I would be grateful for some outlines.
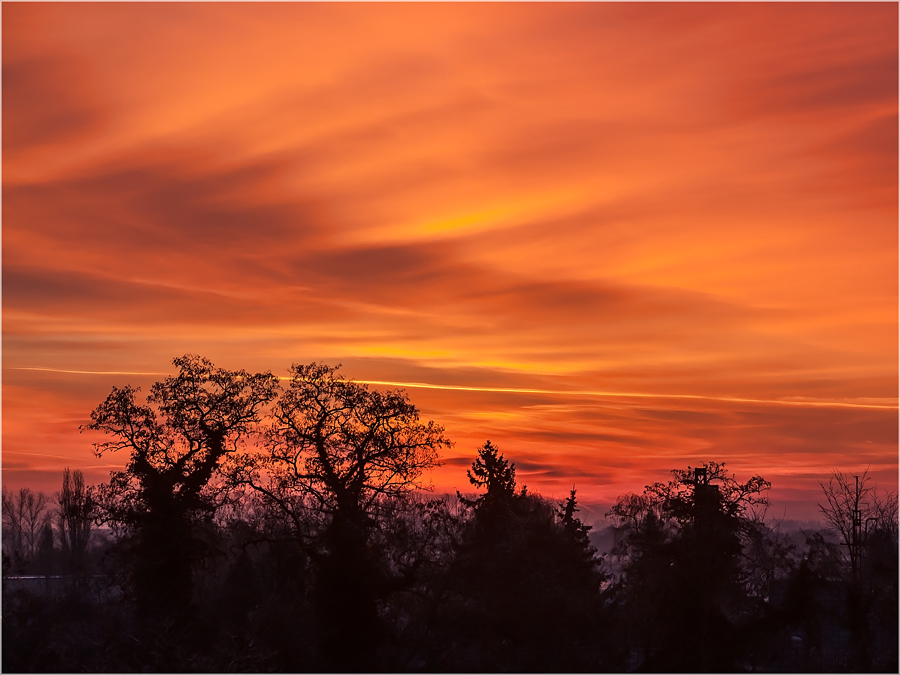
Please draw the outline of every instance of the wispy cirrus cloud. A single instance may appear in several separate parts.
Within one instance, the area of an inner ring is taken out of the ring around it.
[[[535,491],[565,491],[576,476],[585,493],[608,499],[651,481],[647,476],[703,457],[779,477],[785,500],[814,499],[816,477],[846,463],[871,464],[881,480],[896,485],[897,355],[897,8],[891,5],[638,5],[144,5],[12,4],[3,6],[3,200],[4,450],[81,457],[90,447],[73,426],[118,383],[148,386],[178,353],[200,352],[223,366],[285,372],[291,362],[344,362],[347,375],[383,386],[405,385],[424,413],[445,424],[458,445],[434,479],[438,487],[464,487],[463,460],[488,437],[498,442]],[[4,464],[4,478],[51,475],[23,456]]]

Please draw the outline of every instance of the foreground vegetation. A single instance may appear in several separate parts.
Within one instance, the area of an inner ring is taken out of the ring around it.
[[[517,484],[514,464],[488,441],[479,449],[468,472],[472,494],[438,497],[414,490],[422,473],[436,464],[449,443],[439,425],[424,421],[402,392],[373,392],[324,365],[295,366],[285,390],[272,375],[223,370],[196,356],[175,359],[180,374],[155,384],[143,403],[133,388],[116,389],[93,412],[89,428],[109,435],[97,452],[128,452],[128,465],[102,486],[86,487],[79,473],[66,471],[55,501],[26,489],[3,495],[3,670],[8,672],[453,671],[572,672],[897,671],[898,559],[896,495],[876,493],[867,480],[836,473],[824,486],[823,514],[843,542],[811,532],[799,546],[763,518],[768,482],[756,475],[742,483],[717,462],[672,471],[672,480],[620,498],[607,516],[616,530],[616,547],[606,556],[599,555],[579,514],[576,490],[562,503],[551,502]]]

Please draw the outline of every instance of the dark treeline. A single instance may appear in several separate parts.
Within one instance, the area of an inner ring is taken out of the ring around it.
[[[571,672],[897,672],[898,663],[898,539],[896,494],[876,492],[865,473],[858,477],[835,472],[823,487],[821,510],[830,530],[791,536],[765,517],[768,482],[756,475],[741,481],[716,462],[672,471],[672,480],[620,497],[607,516],[616,533],[614,549],[601,555],[592,543],[590,527],[580,520],[576,489],[561,503],[546,500],[517,482],[514,464],[489,441],[477,450],[467,474],[472,491],[439,497],[415,488],[451,442],[434,422],[424,422],[402,391],[373,391],[321,364],[295,366],[285,388],[271,374],[221,370],[198,356],[175,359],[179,374],[156,383],[142,402],[136,388],[116,388],[93,412],[86,428],[107,434],[96,452],[127,452],[127,465],[100,486],[86,486],[80,472],[64,471],[61,490],[52,497],[26,489],[3,493],[3,670],[9,672],[352,672],[356,671]]]

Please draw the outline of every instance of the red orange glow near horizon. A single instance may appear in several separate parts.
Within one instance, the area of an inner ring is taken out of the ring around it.
[[[723,461],[741,479],[757,473],[771,481],[774,514],[815,519],[819,485],[834,470],[869,473],[880,488],[896,490],[898,479],[898,8],[896,3],[633,4],[7,3],[2,6],[3,232],[3,485],[57,490],[62,467],[82,468],[90,482],[102,482],[126,457],[93,457],[90,437],[77,429],[115,384],[144,387],[172,372],[172,357],[199,353],[221,367],[286,374],[291,363],[342,363],[345,376],[380,386],[404,386],[424,417],[443,425],[455,446],[426,478],[438,491],[466,490],[465,468],[487,438],[517,465],[519,482],[546,496],[562,498],[575,483],[584,502],[605,503],[702,460]]]

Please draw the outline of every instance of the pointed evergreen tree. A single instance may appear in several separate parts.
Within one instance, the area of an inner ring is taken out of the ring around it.
[[[555,503],[517,489],[514,467],[489,440],[480,449],[467,475],[474,487],[487,490],[474,499],[459,497],[472,514],[464,526],[453,565],[448,574],[448,592],[440,612],[452,629],[448,631],[449,659],[439,667],[451,670],[493,672],[499,670],[553,672],[593,671],[599,668],[598,618],[602,610],[601,587],[604,576],[586,533],[590,528],[579,521],[574,490],[561,509]]]
[[[592,527],[583,523],[575,514],[579,511],[577,505],[576,490],[574,485],[569,496],[564,503],[560,505],[560,519],[568,543],[577,557],[585,561],[596,561],[595,556],[597,552],[590,542],[589,533]]]
[[[515,478],[515,463],[509,463],[489,439],[478,451],[478,455],[467,472],[468,479],[475,488],[486,488],[487,492],[472,500],[465,498],[458,493],[460,500],[468,506],[478,509],[484,505],[494,503],[510,503],[515,496],[516,483]]]

